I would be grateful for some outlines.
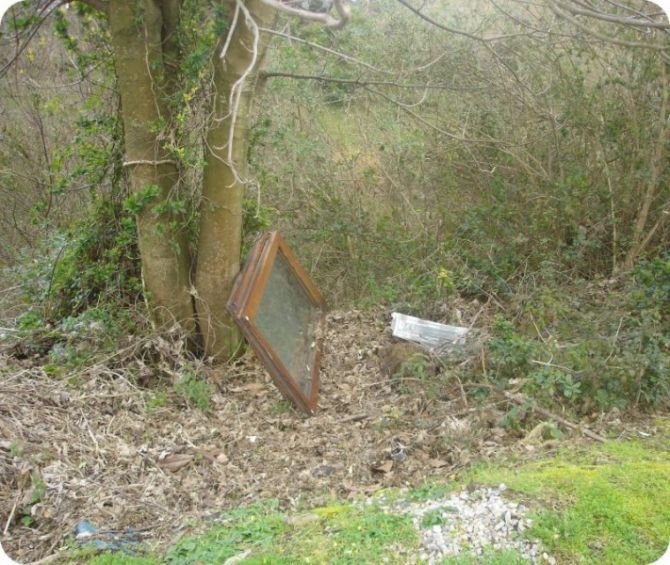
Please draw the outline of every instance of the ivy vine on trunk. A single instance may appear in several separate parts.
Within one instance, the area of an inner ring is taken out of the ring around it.
[[[142,0],[132,3],[121,0],[110,0],[106,7],[117,74],[125,142],[125,166],[137,207],[137,229],[146,299],[156,322],[162,326],[177,323],[192,337],[199,330],[206,354],[217,359],[227,359],[239,348],[240,336],[224,307],[240,266],[243,186],[246,175],[247,135],[249,115],[257,72],[267,44],[257,28],[272,26],[277,11],[260,0],[224,3],[222,13],[225,30],[211,56],[214,92],[203,154],[204,169],[198,238],[195,256],[190,252],[183,207],[174,204],[183,190],[178,159],[170,149],[175,99],[183,57],[176,39],[184,5],[181,0]]]
[[[72,4],[80,15],[98,14],[108,25],[101,27],[101,36],[108,36],[112,48],[119,101],[118,122],[123,126],[123,167],[130,193],[123,207],[135,215],[144,295],[153,320],[161,328],[181,327],[194,345],[199,343],[209,358],[226,361],[240,348],[241,336],[226,310],[227,300],[239,270],[242,237],[244,184],[248,183],[247,165],[249,117],[258,75],[275,19],[280,12],[335,28],[342,27],[350,18],[349,0],[335,0],[320,12],[299,9],[286,0],[30,0],[12,20],[16,43],[15,53],[0,70],[0,77],[12,66],[50,15],[56,12],[56,31],[68,49],[77,53],[77,42],[69,35],[64,6]],[[196,114],[199,120],[197,131],[189,131],[187,116]],[[197,113],[190,106],[193,96],[199,97]]]

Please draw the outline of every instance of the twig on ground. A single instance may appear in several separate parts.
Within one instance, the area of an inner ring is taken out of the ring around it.
[[[18,495],[16,498],[13,506],[6,522],[3,532],[3,536],[7,536],[9,529],[10,526],[12,522],[13,518],[19,499],[21,495],[20,491]]]
[[[60,557],[61,559],[62,555],[58,553],[57,553],[45,557],[39,560],[32,563],[32,565],[44,565],[57,561]]]
[[[365,413],[359,413],[361,414],[356,414],[345,417],[337,421],[336,424],[341,424],[345,423],[361,421],[369,418],[369,414]]]
[[[487,404],[483,406],[477,406],[465,409],[451,414],[452,417],[456,418],[460,418],[476,412],[481,412],[487,410],[500,404],[505,402],[505,400],[499,400],[501,401],[492,402]],[[440,423],[439,425],[434,427],[439,427]]]
[[[563,418],[562,417],[539,406],[533,404],[533,410],[534,410],[542,415],[551,419],[567,427],[580,432],[594,440],[605,443],[606,439],[585,427],[580,426]]]
[[[530,362],[537,365],[559,369],[568,372],[572,374],[579,374],[584,371],[577,371],[568,367],[561,365],[556,364],[549,362],[540,361],[540,360],[531,359]]]
[[[498,393],[518,405],[523,406],[527,405],[534,411],[545,417],[550,419],[568,428],[582,433],[595,441],[606,442],[606,438],[586,428],[568,420],[542,407],[521,393],[511,393],[491,384],[483,383],[469,383],[465,385],[471,388],[485,388]]]

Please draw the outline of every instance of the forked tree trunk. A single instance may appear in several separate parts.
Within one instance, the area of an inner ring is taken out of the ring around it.
[[[143,206],[137,217],[138,235],[145,289],[155,319],[162,324],[178,321],[190,335],[195,331],[195,320],[190,289],[190,261],[186,236],[182,229],[183,219],[170,211],[169,198],[179,188],[179,174],[177,166],[164,149],[158,131],[169,119],[166,97],[175,89],[179,55],[174,33],[182,6],[179,0],[140,0],[133,2],[110,0],[108,12],[122,107],[127,163],[133,193],[140,196],[153,189],[158,195]],[[214,56],[214,94],[211,122],[207,137],[206,160],[202,191],[202,204],[195,278],[197,315],[207,355],[219,360],[229,359],[239,347],[241,338],[225,307],[240,266],[242,219],[243,183],[247,176],[248,129],[250,110],[259,67],[267,46],[267,35],[258,33],[256,28],[272,26],[276,11],[259,0],[248,0],[239,6],[234,2],[227,2],[231,26],[236,8],[237,16],[230,41],[222,38]],[[242,88],[232,107],[230,102],[236,83],[244,77]],[[223,45],[228,45],[223,61],[219,57]],[[245,8],[255,24],[249,22]],[[229,135],[232,127],[232,144]]]
[[[256,39],[253,28],[246,20],[243,10],[239,10],[236,23],[223,60],[218,57],[226,42],[224,37],[214,56],[214,82],[215,92],[212,111],[212,121],[207,135],[206,162],[204,177],[196,275],[197,300],[196,309],[207,355],[223,361],[234,355],[241,342],[240,334],[225,308],[235,278],[239,271],[242,227],[243,182],[247,177],[247,160],[249,115],[259,67],[267,46],[267,34],[262,34]],[[259,0],[248,0],[245,5],[257,26],[270,27],[277,13]],[[238,103],[231,109],[230,100],[234,84],[246,74]],[[232,138],[232,148],[229,153],[229,135],[234,108],[234,130]],[[233,2],[230,18],[235,9]]]
[[[109,20],[121,101],[127,165],[133,193],[140,198],[153,190],[158,195],[144,204],[137,217],[138,236],[145,292],[155,321],[162,325],[179,322],[189,334],[195,327],[190,288],[188,245],[182,218],[165,206],[170,196],[178,187],[179,175],[177,166],[163,148],[157,133],[168,113],[164,98],[165,77],[175,71],[164,69],[162,36],[164,25],[160,4],[154,0],[139,0],[132,2],[121,0],[110,0]]]

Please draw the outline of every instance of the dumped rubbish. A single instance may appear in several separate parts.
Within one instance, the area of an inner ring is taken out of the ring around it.
[[[84,519],[77,523],[75,530],[75,538],[78,544],[82,547],[92,547],[99,550],[106,551],[120,551],[127,554],[132,555],[136,554],[141,542],[141,537],[139,532],[131,528],[125,531],[113,530],[100,530],[94,524],[89,521]]]
[[[276,386],[285,397],[307,413],[314,413],[318,399],[320,356],[320,336],[324,322],[325,309],[321,295],[305,270],[300,266],[297,259],[277,232],[270,232],[263,235],[253,248],[245,265],[237,280],[227,308],[273,379]]]
[[[465,327],[447,325],[402,314],[393,311],[392,316],[392,328],[393,336],[405,340],[417,343],[427,348],[433,352],[439,352],[452,345],[463,343],[467,334],[470,330]]]

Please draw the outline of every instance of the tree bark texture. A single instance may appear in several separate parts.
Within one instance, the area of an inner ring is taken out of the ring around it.
[[[155,0],[139,0],[133,3],[122,0],[110,0],[109,19],[122,110],[127,166],[132,193],[140,195],[153,188],[157,196],[143,206],[136,217],[145,291],[154,320],[161,325],[180,323],[189,334],[195,330],[195,323],[190,289],[190,263],[186,234],[183,227],[183,218],[163,207],[157,211],[156,205],[165,204],[179,187],[179,172],[177,166],[164,149],[159,135],[161,120],[167,120],[168,110],[164,94],[168,77],[176,71],[166,68],[163,53],[164,34],[174,28],[174,12],[167,14],[168,20],[164,22],[161,4]],[[174,46],[170,44],[170,54],[174,56]]]
[[[253,30],[240,9],[224,59],[218,57],[227,39],[223,37],[214,55],[214,95],[211,122],[207,137],[206,162],[203,184],[203,196],[200,223],[196,277],[197,298],[196,309],[207,355],[219,360],[226,360],[236,353],[242,341],[236,326],[226,311],[226,306],[235,278],[239,271],[243,214],[242,209],[244,188],[243,183],[247,176],[248,131],[250,110],[260,65],[267,47],[268,35],[263,33],[256,41]],[[248,0],[245,4],[251,16],[258,26],[271,27],[277,12],[259,0]],[[235,113],[231,152],[229,153],[229,136],[233,116],[230,100],[234,84],[246,74]],[[255,54],[255,64],[251,67]]]

